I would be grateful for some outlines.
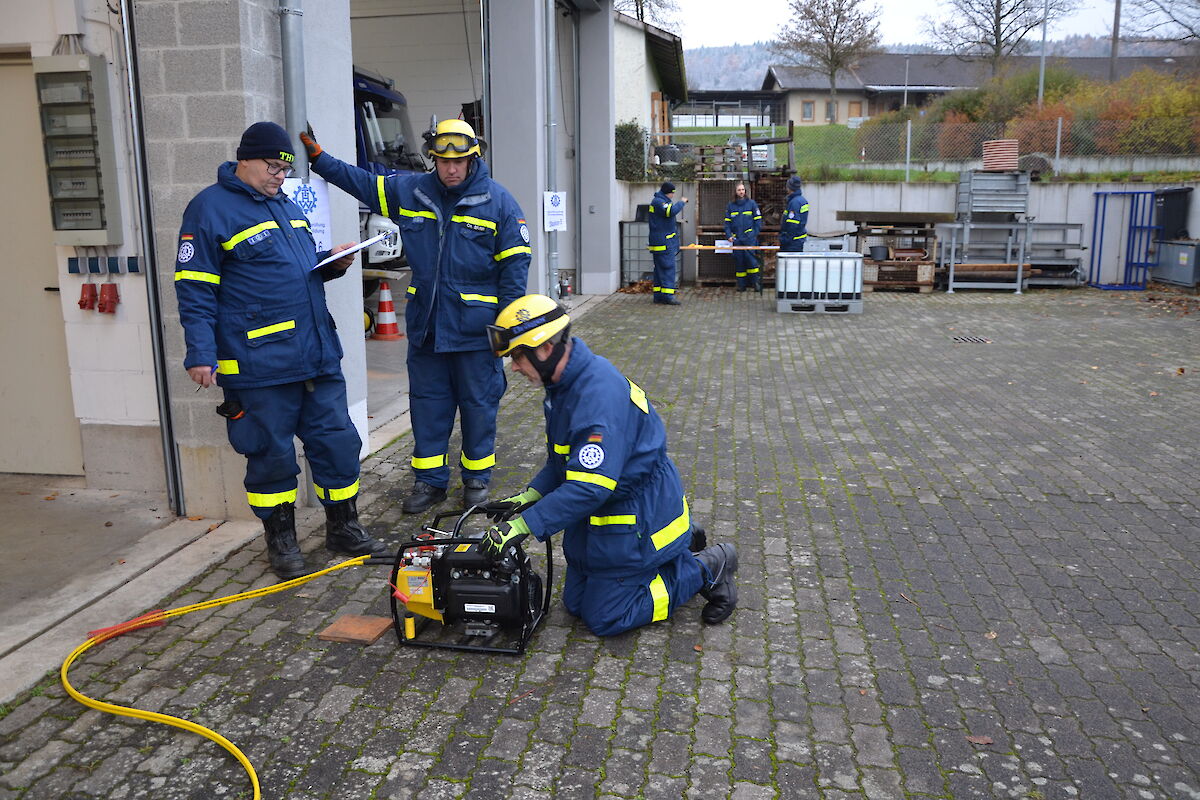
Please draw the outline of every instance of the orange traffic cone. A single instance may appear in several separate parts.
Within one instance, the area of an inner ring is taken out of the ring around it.
[[[379,301],[374,332],[370,338],[380,340],[397,340],[403,337],[398,328],[391,291],[386,280],[381,280],[379,288]]]

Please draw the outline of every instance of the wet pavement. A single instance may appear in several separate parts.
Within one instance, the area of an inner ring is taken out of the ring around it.
[[[663,417],[694,513],[712,540],[734,542],[740,551],[740,606],[724,625],[704,626],[698,597],[666,621],[613,639],[598,640],[556,603],[522,657],[399,646],[390,632],[371,646],[326,642],[316,635],[343,615],[389,616],[385,568],[346,568],[292,590],[190,614],[106,642],[86,654],[70,673],[77,689],[100,699],[179,716],[213,729],[243,749],[261,779],[263,798],[974,798],[1200,798],[1200,484],[1195,455],[1200,437],[1200,312],[1194,303],[1154,304],[1146,294],[1061,289],[1026,293],[870,294],[862,314],[782,314],[769,297],[704,288],[681,291],[681,307],[655,306],[646,295],[615,295],[593,305],[574,330],[644,388]],[[0,711],[0,798],[250,798],[249,779],[238,762],[210,741],[173,728],[88,710],[67,697],[54,675]],[[500,415],[494,495],[520,491],[544,458],[540,390],[512,379]],[[430,519],[401,515],[411,441],[408,434],[365,461],[360,509],[373,532],[395,545]],[[159,605],[173,608],[272,584],[259,538]],[[313,565],[331,565],[313,514],[303,544]]]

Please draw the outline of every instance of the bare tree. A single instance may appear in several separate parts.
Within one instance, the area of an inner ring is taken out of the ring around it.
[[[1194,46],[1200,45],[1200,0],[1127,0],[1133,12],[1125,27],[1130,36],[1136,38],[1150,38],[1188,44]]]
[[[837,87],[836,78],[838,73],[849,69],[865,56],[875,51],[880,43],[878,16],[881,10],[875,6],[866,7],[863,0],[789,0],[790,21],[781,26],[771,47],[777,53],[798,65],[829,78],[830,100],[836,110]],[[831,114],[828,122],[835,121]]]
[[[662,28],[669,29],[674,28],[676,21],[675,15],[680,12],[678,0],[614,0],[614,10],[618,11],[643,22],[648,22]]]
[[[944,6],[946,15],[938,19],[925,18],[926,30],[935,45],[949,50],[960,57],[981,56],[989,62],[993,77],[997,74],[1005,57],[1027,50],[1026,36],[1042,26],[1044,10],[1049,9],[1045,17],[1051,23],[1075,9],[1075,0],[947,0]]]

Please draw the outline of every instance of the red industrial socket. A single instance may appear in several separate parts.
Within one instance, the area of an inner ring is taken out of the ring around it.
[[[97,302],[97,286],[93,283],[86,283],[81,286],[81,293],[78,305],[81,310],[88,310],[96,308]]]
[[[119,300],[118,286],[114,283],[110,282],[101,285],[100,291],[98,311],[102,313],[115,313]]]

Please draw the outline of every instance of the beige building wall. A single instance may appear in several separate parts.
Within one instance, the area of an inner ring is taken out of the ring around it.
[[[128,119],[129,98],[123,74],[120,27],[107,5],[99,0],[55,0],[45,3],[0,0],[0,51],[29,53],[34,58],[52,55],[56,47],[70,41],[74,47],[61,50],[103,57],[107,65],[108,104],[96,113],[110,118],[114,143],[116,196],[105,197],[121,218],[118,244],[92,247],[55,246],[53,231],[40,237],[52,249],[55,278],[43,282],[58,284],[57,307],[49,310],[65,339],[65,364],[56,357],[43,360],[35,369],[69,374],[68,402],[78,428],[78,440],[64,460],[78,463],[91,488],[164,490],[165,478],[149,323],[146,274],[126,272],[129,258],[136,258],[144,268],[131,164],[131,143]],[[79,309],[77,302],[84,282],[113,283],[121,299],[114,314]],[[6,461],[6,470],[45,472],[53,462],[61,470],[64,458],[47,459],[27,447]],[[69,258],[96,258],[107,267],[109,257],[117,259],[123,271],[89,276],[69,272]],[[41,154],[41,136],[36,107],[9,112],[36,117],[29,129],[38,136],[34,167],[44,185],[45,161]],[[25,400],[37,404],[43,399],[36,383],[13,384],[10,391],[33,394]],[[65,444],[44,439],[39,446],[59,451]],[[45,414],[50,414],[62,395],[45,403]],[[15,219],[18,230],[33,230]],[[38,202],[48,202],[41,193]]]
[[[613,35],[613,60],[616,79],[616,123],[636,121],[648,130],[652,129],[652,109],[651,94],[659,89],[660,83],[649,54],[644,30],[635,21],[631,22],[625,15],[617,15]]]

